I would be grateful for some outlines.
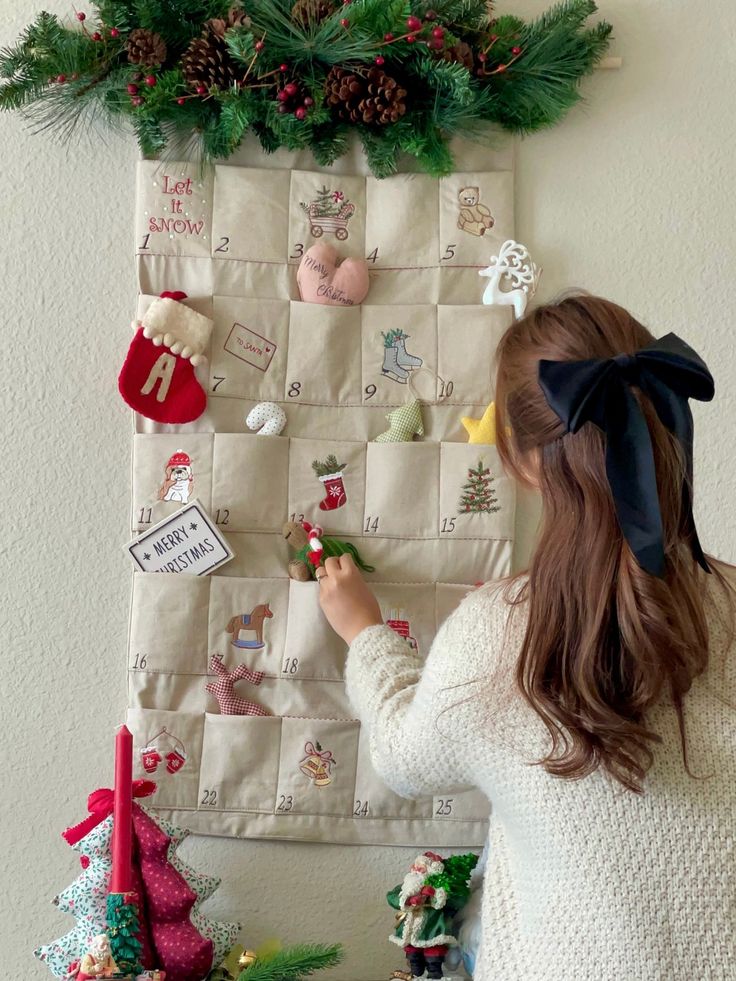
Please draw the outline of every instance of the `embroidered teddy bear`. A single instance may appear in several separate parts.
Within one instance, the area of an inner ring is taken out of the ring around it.
[[[486,206],[480,203],[480,189],[476,187],[467,187],[460,190],[458,195],[460,206],[460,211],[458,221],[458,228],[476,236],[483,236],[487,230],[493,227],[495,220],[490,211]]]

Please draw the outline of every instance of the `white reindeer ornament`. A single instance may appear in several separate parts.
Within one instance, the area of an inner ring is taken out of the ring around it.
[[[488,267],[479,271],[479,275],[489,279],[483,295],[482,301],[484,305],[513,305],[516,319],[521,318],[524,314],[529,300],[536,291],[542,271],[532,260],[528,250],[525,246],[513,240],[507,240],[501,247],[497,256],[492,256]]]

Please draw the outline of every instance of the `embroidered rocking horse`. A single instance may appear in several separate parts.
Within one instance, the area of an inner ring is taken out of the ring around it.
[[[262,604],[255,607],[251,614],[242,614],[232,617],[226,626],[226,632],[231,634],[231,644],[237,648],[259,650],[265,646],[264,637],[264,621],[273,617],[269,604]],[[240,640],[241,631],[255,633],[255,640]]]

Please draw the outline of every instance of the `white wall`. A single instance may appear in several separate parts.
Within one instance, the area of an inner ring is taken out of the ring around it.
[[[7,977],[44,978],[29,951],[72,926],[48,902],[76,873],[73,857],[58,833],[83,816],[87,791],[110,782],[113,730],[125,707],[125,653],[130,572],[120,547],[128,535],[130,419],[114,387],[124,353],[135,287],[131,257],[135,150],[131,141],[95,140],[64,150],[42,136],[31,136],[16,117],[0,121],[2,314],[4,343],[2,398],[4,500],[2,537],[3,765],[0,807],[3,971]],[[733,505],[736,406],[732,389],[736,357],[730,313],[734,250],[735,75],[732,42],[736,13],[730,0],[605,0],[600,6],[616,26],[615,50],[626,59],[623,72],[599,73],[585,86],[590,105],[575,111],[562,127],[522,143],[518,171],[518,231],[544,265],[543,296],[573,284],[603,293],[631,307],[656,333],[679,332],[708,358],[720,393],[714,406],[697,407],[698,522],[706,548],[736,561],[736,510]],[[343,940],[350,949],[350,962],[335,976],[360,981],[383,978],[400,963],[385,940],[392,920],[381,895],[401,874],[410,853],[402,851],[199,839],[183,846],[193,864],[222,875],[225,883],[211,905],[216,913],[243,919],[251,946],[266,938]],[[0,0],[0,43],[13,39],[36,5]],[[546,0],[506,0],[499,8],[535,14],[547,6]],[[522,510],[519,533],[527,544],[534,530],[529,508]],[[67,12],[66,0],[47,0],[47,10]]]

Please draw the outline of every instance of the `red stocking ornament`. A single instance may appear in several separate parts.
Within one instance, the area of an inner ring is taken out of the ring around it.
[[[161,423],[185,423],[197,419],[206,409],[207,397],[195,374],[195,367],[204,360],[203,354],[213,328],[213,322],[180,302],[187,294],[179,292],[173,293],[166,292],[153,302],[140,323],[130,347],[118,381],[120,394],[129,406],[145,417]]]
[[[343,473],[339,472],[333,474],[321,476],[318,479],[323,483],[326,495],[319,505],[320,510],[325,511],[330,511],[335,510],[343,506],[347,503],[347,498],[344,483]]]

